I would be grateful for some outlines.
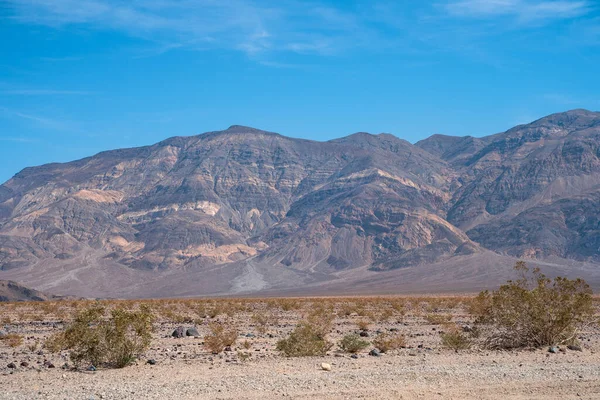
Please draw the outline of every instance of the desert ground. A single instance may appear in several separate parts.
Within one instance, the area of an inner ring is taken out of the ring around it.
[[[543,399],[600,399],[600,329],[591,323],[577,335],[578,348],[572,350],[561,344],[552,354],[547,347],[533,350],[488,350],[473,332],[474,327],[470,307],[473,296],[462,296],[233,299],[131,300],[23,302],[19,303],[0,303],[0,399],[268,399],[288,398],[311,399],[466,399]],[[145,303],[155,316],[150,347],[129,366],[119,369],[80,365],[77,369],[66,351],[52,353],[44,342],[70,323],[75,312],[94,305],[135,310]],[[285,357],[276,347],[279,340],[286,338],[302,319],[328,330],[326,339],[333,344],[326,355],[314,357]],[[214,355],[204,339],[216,324],[235,332],[235,344]],[[353,354],[340,348],[341,339],[347,334],[356,334],[369,345]],[[452,331],[467,340],[469,348],[458,349],[442,339]],[[396,339],[396,345],[377,356],[370,354],[382,337]],[[175,338],[171,335],[178,327],[198,329],[197,335]],[[600,304],[596,297],[594,303],[597,312]]]

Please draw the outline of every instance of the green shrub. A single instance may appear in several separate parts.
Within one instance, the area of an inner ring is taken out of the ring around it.
[[[477,322],[490,329],[485,344],[492,348],[516,348],[531,347],[535,348],[573,342],[579,329],[586,324],[591,323],[593,318],[592,292],[588,284],[582,279],[571,280],[560,277],[550,280],[537,268],[530,271],[524,262],[518,262],[515,267],[520,276],[518,280],[508,282],[492,293],[486,291],[479,294],[470,307],[477,318]]]
[[[345,351],[343,352],[355,353],[369,346],[369,342],[361,339],[359,335],[353,334],[349,334],[344,336],[338,344],[341,350]]]
[[[97,367],[101,366],[122,368],[134,361],[136,356],[146,350],[150,344],[154,317],[147,306],[141,306],[140,311],[128,311],[121,309],[112,310],[108,319],[105,319],[105,308],[98,306],[92,306],[77,313],[72,323],[63,331],[51,337],[46,343],[46,347],[51,351],[70,350],[70,358],[76,365],[91,364]]]
[[[328,350],[330,350],[333,345],[325,339],[325,336],[322,329],[308,322],[301,322],[291,333],[288,337],[277,342],[276,349],[288,357],[319,356],[325,355]]]

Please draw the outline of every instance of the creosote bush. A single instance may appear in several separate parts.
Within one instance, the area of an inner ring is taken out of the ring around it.
[[[587,283],[581,279],[570,280],[566,278],[558,277],[552,280],[543,275],[538,268],[530,270],[524,262],[518,262],[515,267],[520,276],[517,281],[509,281],[494,292],[481,292],[471,305],[470,310],[476,316],[478,324],[488,328],[489,332],[485,344],[491,348],[535,348],[566,343],[570,343],[575,340],[578,330],[583,326],[593,322],[592,291]]]
[[[348,334],[343,337],[338,344],[338,345],[342,351],[350,353],[356,353],[370,345],[368,341],[362,340],[360,336],[355,334]]]
[[[213,353],[217,354],[223,351],[225,347],[234,345],[238,336],[238,332],[235,328],[231,328],[227,329],[223,323],[214,322],[209,325],[210,333],[204,337],[204,345]]]
[[[63,331],[49,338],[44,345],[51,351],[70,350],[70,358],[76,365],[89,364],[99,367],[101,366],[121,368],[126,366],[135,360],[135,357],[147,349],[150,344],[154,317],[150,310],[147,306],[142,305],[138,311],[128,311],[118,308],[111,311],[109,316],[106,320],[104,307],[92,306],[77,313],[72,323]]]
[[[290,357],[319,356],[325,355],[330,348],[334,345],[326,340],[323,329],[311,323],[305,321],[298,324],[288,337],[277,342],[276,349],[282,352],[285,356]]]
[[[400,334],[394,335],[390,335],[383,333],[376,337],[373,341],[373,345],[382,352],[385,353],[392,350],[395,350],[406,347],[406,340],[405,336]]]

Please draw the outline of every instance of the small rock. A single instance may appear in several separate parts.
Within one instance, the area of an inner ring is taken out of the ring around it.
[[[352,354],[350,357],[353,359],[358,359],[358,355],[356,354]]]
[[[174,330],[171,336],[175,338],[183,338],[185,335],[185,331],[184,327],[180,326]]]
[[[369,355],[377,357],[381,356],[381,353],[379,349],[375,348],[376,349],[372,349],[369,353]]]
[[[327,363],[322,363],[321,366],[322,369],[326,371],[331,371],[331,365]]]
[[[369,333],[365,331],[361,331],[359,335],[361,336],[359,337],[369,337]]]
[[[472,332],[473,330],[473,328],[469,325],[464,325],[462,328],[463,332],[468,333]]]
[[[560,349],[559,348],[555,346],[551,346],[550,348],[549,346],[548,352],[553,353],[558,353]]]
[[[29,365],[29,363],[25,361],[22,361],[20,364],[21,367],[28,367]]]
[[[3,331],[5,330],[0,330],[0,338],[4,337],[8,335],[7,332]]]
[[[248,338],[254,338],[255,336],[255,335],[251,333],[247,333],[245,336]]]
[[[390,328],[389,331],[392,332],[397,332],[398,330],[398,328]]]
[[[231,346],[226,346],[224,349],[225,352],[231,352],[232,350]]]
[[[90,365],[87,369],[87,371],[96,371],[96,367],[94,365]]]
[[[412,356],[416,356],[418,355],[414,352],[409,352],[409,354],[407,355]]]
[[[147,360],[147,364],[154,365],[156,364],[156,360],[152,359],[148,359],[150,360]]]
[[[575,351],[580,351],[581,353],[582,349],[580,346],[576,345],[569,345],[566,347],[570,350]]]
[[[191,327],[186,330],[186,336],[188,336],[199,337],[200,335],[198,331],[195,327]]]
[[[48,368],[55,368],[55,365],[51,362],[46,360],[43,365],[47,367]]]
[[[15,363],[12,362],[10,363],[6,366],[10,369],[16,369],[16,367]]]

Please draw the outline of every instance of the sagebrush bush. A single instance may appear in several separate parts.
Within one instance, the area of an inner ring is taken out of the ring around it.
[[[356,353],[361,350],[369,346],[369,342],[362,340],[360,336],[355,334],[348,334],[343,337],[338,344],[341,350],[345,352],[352,353]]]
[[[385,353],[392,350],[395,350],[406,347],[406,339],[404,335],[398,334],[394,335],[390,335],[383,333],[376,337],[373,341],[373,345],[382,352]]]
[[[319,356],[325,355],[331,348],[333,344],[327,341],[322,328],[305,321],[299,324],[290,334],[288,337],[277,342],[276,349],[282,352],[285,356],[290,357]]]
[[[141,306],[138,311],[128,311],[121,309],[115,309],[110,312],[109,318],[105,319],[105,308],[98,306],[92,306],[77,313],[72,323],[63,331],[49,338],[44,345],[51,351],[70,350],[70,358],[76,365],[89,364],[99,367],[101,366],[121,368],[126,366],[135,360],[135,357],[147,349],[150,345],[153,328],[152,323],[155,318],[147,306]]]
[[[204,337],[204,345],[213,353],[217,354],[221,352],[228,346],[233,346],[237,340],[238,334],[237,330],[234,328],[228,328],[222,323],[214,322],[209,325],[210,333]]]
[[[553,280],[549,279],[536,268],[531,271],[524,262],[518,262],[515,267],[521,278],[515,281],[509,281],[494,292],[481,292],[471,305],[470,310],[475,313],[478,323],[489,329],[485,345],[492,348],[516,348],[531,347],[535,348],[573,342],[576,337],[578,330],[583,326],[593,321],[592,291],[587,283],[581,279],[570,280],[566,278],[558,277]]]

